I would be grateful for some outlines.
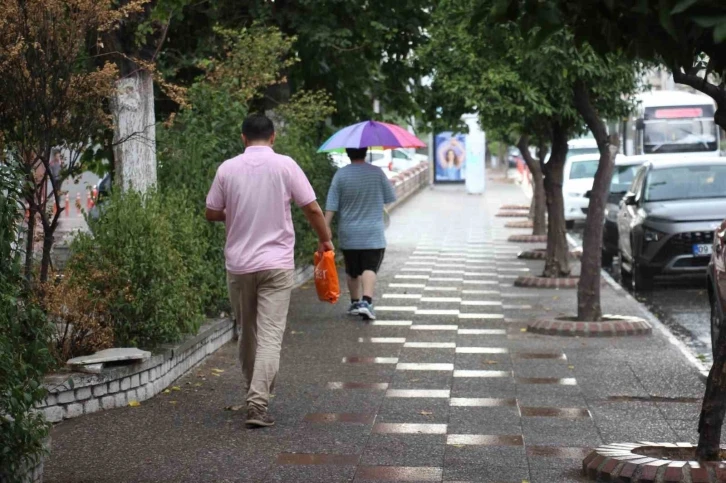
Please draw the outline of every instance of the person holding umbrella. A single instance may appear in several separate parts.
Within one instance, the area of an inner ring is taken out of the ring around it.
[[[325,217],[329,227],[335,215],[339,214],[338,233],[338,244],[342,248],[351,303],[347,312],[351,315],[359,315],[367,320],[376,320],[373,302],[377,275],[384,257],[386,246],[384,215],[384,206],[396,200],[395,190],[383,171],[379,168],[366,162],[368,147],[379,146],[388,149],[399,147],[423,147],[425,144],[400,127],[390,124],[368,121],[344,128],[324,143],[318,152],[326,152],[344,149],[352,163],[338,170],[333,179],[327,197]]]

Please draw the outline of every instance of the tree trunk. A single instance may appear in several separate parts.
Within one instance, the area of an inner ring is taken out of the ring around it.
[[[41,264],[40,281],[41,283],[45,283],[48,279],[51,262],[51,252],[53,244],[54,238],[53,234],[49,231],[45,235],[43,239],[43,244]]]
[[[545,235],[547,230],[546,225],[546,211],[547,207],[543,180],[542,165],[540,161],[533,158],[529,150],[529,142],[527,136],[522,136],[518,143],[518,148],[526,164],[532,175],[533,189],[533,195],[530,212],[533,223],[533,235]],[[541,151],[539,155],[541,159],[544,155]]]
[[[553,278],[568,277],[571,272],[569,264],[569,249],[566,237],[566,226],[564,212],[564,202],[562,189],[563,181],[563,172],[568,148],[567,130],[558,122],[554,122],[552,132],[552,149],[549,161],[544,164],[544,190],[546,194],[548,235],[545,265],[542,277]]]
[[[153,80],[150,74],[144,70],[138,70],[116,82],[117,91],[112,102],[112,110],[114,121],[114,150],[116,183],[124,190],[133,189],[144,193],[156,184],[157,178],[154,101]]]
[[[699,438],[696,456],[698,460],[715,461],[720,459],[720,442],[723,423],[726,412],[726,330],[722,330],[717,341],[718,350],[708,377],[698,426]]]
[[[36,213],[31,201],[30,206],[28,210],[29,214],[27,222],[27,226],[25,254],[25,277],[28,282],[31,282],[33,278],[33,269],[34,243],[36,220]]]
[[[575,106],[597,141],[600,157],[591,192],[583,238],[583,253],[581,261],[581,272],[578,287],[578,308],[577,321],[597,321],[601,319],[602,313],[600,293],[601,279],[602,244],[605,208],[613,171],[615,158],[619,147],[619,140],[617,134],[608,135],[607,128],[591,101],[589,92],[583,83],[577,82],[574,88],[574,94]]]

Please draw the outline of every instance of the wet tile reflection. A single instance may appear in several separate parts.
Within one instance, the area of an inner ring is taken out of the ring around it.
[[[456,347],[456,353],[463,354],[506,354],[510,351],[506,348],[490,347]]]
[[[592,450],[588,448],[574,447],[538,446],[527,446],[527,455],[530,456],[549,457],[553,458],[583,460]]]
[[[373,337],[371,338],[359,338],[357,342],[364,343],[383,343],[402,344],[406,342],[406,338],[386,337]]]
[[[398,362],[398,358],[392,357],[361,357],[353,356],[351,357],[345,357],[342,359],[342,363],[349,363],[372,364],[395,364]]]
[[[405,348],[445,348],[449,349],[456,348],[456,343],[452,342],[406,342],[404,345]]]
[[[450,398],[450,390],[435,390],[427,389],[417,390],[389,389],[386,393],[386,397],[391,398]]]
[[[357,465],[360,458],[360,455],[346,455],[324,454],[283,453],[278,455],[277,459],[277,463],[281,465],[336,465],[353,466]]]
[[[446,434],[447,430],[447,424],[422,424],[400,423],[378,423],[373,426],[373,433],[382,434]]]
[[[454,371],[454,364],[444,363],[398,363],[396,367],[397,370],[424,371]]]
[[[518,352],[512,354],[512,359],[531,360],[567,360],[566,354],[560,353],[534,353]]]
[[[470,445],[493,446],[521,446],[524,444],[522,435],[479,435],[457,434],[451,434],[447,436],[447,445]]]
[[[376,415],[374,414],[350,413],[310,413],[305,416],[304,421],[306,422],[321,423],[340,423],[363,424],[371,424],[375,421]]]
[[[450,401],[450,406],[459,407],[513,407],[517,406],[517,402],[515,398],[509,399],[485,398],[452,398]]]
[[[566,385],[576,385],[576,378],[530,378],[520,377],[515,380],[519,384],[543,384]]]
[[[458,332],[459,335],[506,335],[506,329],[459,329]]]
[[[327,389],[334,390],[341,390],[358,389],[378,391],[384,391],[388,389],[389,385],[388,383],[374,383],[352,382],[329,382],[327,385]]]
[[[382,466],[359,466],[356,473],[356,480],[398,481],[400,482],[407,481],[414,481],[418,482],[431,481],[440,481],[443,477],[443,469],[436,467],[404,467]]]
[[[521,407],[520,412],[523,417],[550,417],[570,419],[587,418],[591,417],[589,410],[582,408],[566,408],[544,407]]]
[[[476,370],[455,370],[453,376],[456,378],[504,378],[513,376],[511,371]]]

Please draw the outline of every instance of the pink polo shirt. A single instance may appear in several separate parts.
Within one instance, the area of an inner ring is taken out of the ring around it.
[[[250,146],[242,154],[223,163],[218,169],[205,203],[209,209],[226,212],[226,235],[225,256],[228,273],[243,274],[275,269],[293,269],[295,237],[291,213],[291,201],[302,207],[316,201],[316,196],[304,172],[292,158],[277,154],[270,147]]]

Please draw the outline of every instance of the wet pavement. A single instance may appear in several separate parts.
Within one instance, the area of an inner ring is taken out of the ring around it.
[[[633,296],[642,303],[662,322],[668,327],[670,331],[684,343],[695,356],[709,369],[712,362],[710,327],[710,305],[706,285],[706,273],[698,275],[657,277],[654,289],[650,291],[638,292],[632,292]],[[620,284],[620,270],[617,257],[612,267],[606,270]],[[571,232],[575,240],[579,242],[583,226],[578,224]]]
[[[230,343],[164,393],[140,405],[92,414],[58,424],[53,431],[52,455],[46,466],[46,483],[97,482],[319,482],[423,481],[564,483],[580,481],[581,460],[589,449],[605,443],[646,440],[695,442],[699,404],[704,388],[697,370],[659,329],[651,336],[620,338],[560,338],[526,333],[526,321],[545,316],[574,315],[576,291],[513,288],[515,277],[539,272],[543,261],[520,261],[515,257],[522,247],[505,241],[510,234],[524,232],[504,228],[505,219],[494,217],[500,205],[526,201],[519,187],[490,181],[486,196],[471,196],[454,186],[424,191],[397,209],[390,218],[389,244],[376,299],[379,320],[372,324],[344,316],[345,298],[336,306],[319,303],[310,283],[294,291],[275,396],[270,405],[278,424],[270,429],[246,430],[243,412],[224,410],[243,401],[235,346]],[[642,306],[606,284],[601,295],[605,312],[642,316]]]

